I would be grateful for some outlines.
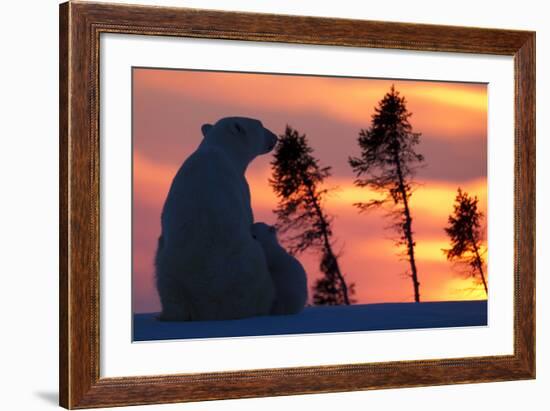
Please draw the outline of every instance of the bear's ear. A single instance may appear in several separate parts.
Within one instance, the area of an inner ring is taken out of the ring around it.
[[[208,133],[213,126],[212,125],[207,123],[207,124],[202,125],[201,130],[204,137],[206,137]]]

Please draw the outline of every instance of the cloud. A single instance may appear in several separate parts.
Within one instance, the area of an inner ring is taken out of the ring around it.
[[[230,101],[226,102],[213,98],[195,98],[174,92],[145,89],[135,93],[133,108],[134,147],[156,161],[177,166],[197,147],[202,138],[200,130],[202,124],[215,121],[221,117],[239,115],[258,118],[277,134],[282,134],[287,123],[306,135],[310,144],[323,164],[332,166],[334,174],[349,177],[354,175],[348,163],[348,157],[360,154],[357,139],[360,129],[369,127],[371,106],[363,112],[361,121],[342,120],[331,116],[313,107],[298,110],[288,107],[260,103],[248,106]],[[418,170],[419,178],[446,180],[467,180],[487,174],[486,132],[485,120],[480,120],[484,125],[468,130],[469,122],[447,105],[415,111],[413,118],[420,114],[426,115],[429,125],[422,128],[413,120],[414,130],[422,132],[421,141],[416,150],[425,157],[424,167]],[[454,130],[458,137],[447,137],[431,126],[438,121],[445,121],[447,126],[453,121],[458,121],[462,124]]]
[[[167,165],[162,162],[155,162],[144,155],[138,150],[134,150],[133,157],[133,188],[134,202],[137,198],[140,204],[146,204],[152,207],[157,208],[161,207],[168,193],[170,186],[172,180],[177,171],[178,167],[171,165]]]
[[[322,116],[365,127],[369,121],[375,106],[393,84],[406,97],[409,110],[413,113],[411,121],[416,130],[445,139],[459,139],[465,135],[485,135],[487,126],[487,96],[485,84],[471,84],[439,82],[321,77],[307,76],[170,70],[136,69],[134,73],[134,95],[138,100],[145,95],[160,94],[194,102],[225,104],[236,110],[257,107],[274,111],[301,112],[315,112]]]
[[[425,215],[428,220],[445,220],[452,209],[458,186],[468,193],[478,197],[481,211],[486,212],[487,192],[487,182],[485,177],[463,182],[444,182],[437,180],[419,180],[414,190],[410,203],[414,218]],[[371,189],[358,187],[353,184],[353,180],[336,177],[329,177],[326,181],[326,186],[335,188],[326,198],[326,205],[331,213],[338,215],[349,213],[357,214],[357,210],[352,204],[382,198],[381,194]],[[271,175],[269,168],[264,168],[247,173],[247,179],[251,188],[252,203],[254,209],[273,209],[278,199],[267,182]]]

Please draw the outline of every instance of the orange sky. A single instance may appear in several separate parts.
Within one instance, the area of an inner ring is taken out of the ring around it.
[[[444,229],[458,186],[479,198],[481,210],[486,213],[487,196],[486,177],[487,93],[485,84],[472,84],[348,78],[144,69],[133,69],[133,308],[135,312],[159,311],[160,307],[153,280],[153,258],[160,227],[160,212],[172,178],[183,161],[198,145],[201,139],[200,126],[226,116],[238,115],[258,118],[276,134],[282,134],[286,123],[306,134],[316,156],[322,164],[332,166],[333,173],[325,186],[335,188],[326,201],[326,209],[334,218],[333,228],[337,251],[341,251],[340,264],[348,280],[355,283],[357,303],[413,301],[413,291],[410,279],[402,277],[409,264],[400,258],[392,240],[396,233],[385,229],[390,221],[384,219],[382,210],[358,215],[354,202],[363,201],[376,194],[353,186],[353,173],[346,161],[349,155],[359,154],[356,138],[360,129],[368,127],[373,109],[393,84],[406,98],[414,130],[423,134],[417,151],[425,156],[425,165],[416,175],[417,187],[411,199],[421,297],[423,301],[473,299],[485,298],[484,291],[470,280],[463,279],[446,260],[441,250],[449,245]],[[277,202],[269,184],[271,154],[256,158],[247,171],[256,221],[276,222],[272,211]],[[307,272],[311,285],[318,276],[318,255],[307,252],[299,257]]]

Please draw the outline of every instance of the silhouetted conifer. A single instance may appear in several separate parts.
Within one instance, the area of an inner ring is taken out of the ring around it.
[[[415,152],[421,133],[414,133],[408,118],[413,114],[407,110],[406,101],[392,85],[391,89],[378,104],[372,117],[370,128],[360,130],[358,143],[361,150],[360,157],[349,157],[349,163],[358,177],[354,182],[356,186],[368,188],[385,196],[382,198],[354,204],[363,212],[386,205],[390,206],[388,214],[392,219],[393,223],[391,227],[397,231],[399,236],[396,241],[397,245],[406,247],[405,255],[410,265],[409,275],[413,282],[414,298],[416,302],[420,301],[419,283],[414,251],[415,243],[413,239],[412,220],[409,201],[412,194],[412,188],[414,172],[418,165],[424,161],[423,156]]]
[[[274,212],[277,216],[277,227],[279,232],[284,235],[283,241],[288,248],[290,253],[297,254],[311,248],[321,253],[320,270],[324,276],[313,285],[313,302],[317,305],[329,305],[350,304],[350,294],[354,291],[346,283],[338,262],[338,257],[333,251],[331,217],[323,210],[324,198],[329,190],[321,188],[325,179],[330,176],[330,167],[321,167],[318,160],[313,155],[313,150],[308,144],[305,134],[301,135],[297,130],[287,126],[284,134],[280,136],[274,155],[274,159],[271,164],[273,173],[270,183],[279,199],[278,204]]]
[[[451,249],[444,249],[443,251],[449,261],[453,261],[461,263],[466,266],[466,273],[477,280],[483,285],[486,295],[488,291],[484,270],[485,264],[481,246],[482,237],[481,222],[484,214],[478,210],[478,197],[471,197],[465,192],[458,188],[454,206],[453,214],[448,217],[448,226],[444,229],[450,239],[451,245]]]

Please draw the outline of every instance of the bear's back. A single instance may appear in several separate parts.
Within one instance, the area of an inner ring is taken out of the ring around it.
[[[233,230],[234,236],[237,230],[242,231],[243,221],[249,226],[252,222],[252,211],[250,207],[250,196],[244,176],[238,174],[220,149],[201,147],[186,159],[174,178],[164,205],[161,218],[162,230],[167,242],[183,232],[187,232],[187,237],[196,235],[203,236],[209,232],[212,236],[223,236]],[[220,238],[220,242],[228,239]]]

